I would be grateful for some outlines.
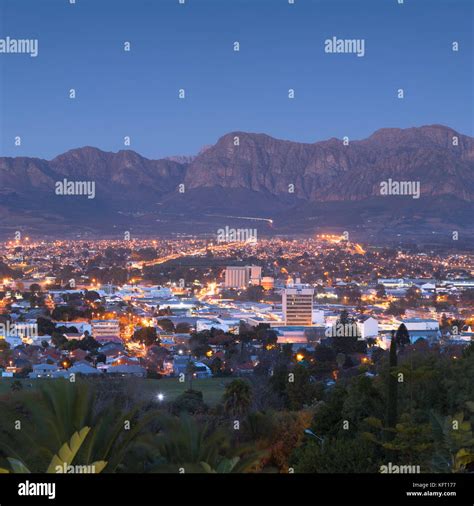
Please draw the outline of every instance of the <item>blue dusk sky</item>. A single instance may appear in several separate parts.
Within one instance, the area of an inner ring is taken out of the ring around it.
[[[473,135],[473,0],[405,0],[402,6],[395,0],[296,0],[293,6],[286,0],[186,0],[183,6],[176,0],[77,0],[74,6],[67,0],[0,0],[0,39],[38,39],[39,51],[36,59],[26,54],[0,54],[0,156],[35,156],[49,159],[69,149],[89,145],[110,151],[130,148],[150,158],[194,154],[229,131],[261,132],[279,138],[309,143],[333,137],[365,138],[379,128],[445,124],[464,134]],[[364,39],[365,55],[325,53],[325,39]],[[131,148],[124,147],[123,136],[131,136]],[[185,88],[186,99],[178,99],[178,89]],[[397,89],[404,88],[405,99],[397,99]],[[131,52],[124,52],[124,41],[131,42]],[[69,89],[76,89],[76,99],[69,99]],[[295,99],[288,99],[288,89],[295,89]],[[452,51],[453,40],[459,42],[459,52]],[[233,51],[234,41],[240,42],[240,52]],[[21,136],[21,146],[14,146],[15,136]]]

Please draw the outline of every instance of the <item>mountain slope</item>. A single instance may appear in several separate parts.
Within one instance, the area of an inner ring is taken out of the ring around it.
[[[0,232],[29,228],[52,232],[69,228],[93,230],[133,227],[144,232],[214,230],[217,222],[231,225],[229,216],[274,218],[274,231],[313,230],[324,223],[342,227],[346,225],[370,227],[369,223],[387,226],[410,228],[414,231],[432,225],[470,227],[474,202],[474,139],[441,125],[404,129],[381,128],[365,140],[351,141],[345,146],[342,140],[335,139],[309,144],[276,139],[264,134],[233,132],[225,135],[194,157],[157,160],[150,160],[133,151],[105,152],[93,147],[73,149],[49,161],[35,158],[0,158]],[[94,200],[83,196],[57,196],[54,185],[65,178],[71,181],[93,181],[96,187]],[[388,180],[420,182],[420,198],[416,200],[409,196],[380,196],[380,183]]]

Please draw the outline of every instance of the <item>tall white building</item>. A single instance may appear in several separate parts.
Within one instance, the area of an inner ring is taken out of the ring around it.
[[[245,266],[228,266],[225,271],[225,288],[247,288],[249,284],[250,278],[250,271],[249,267]]]
[[[262,270],[260,266],[228,266],[225,270],[225,280],[224,284],[226,288],[247,288],[251,282],[252,285],[259,285],[261,282],[261,274]]]
[[[312,288],[301,285],[295,285],[282,290],[282,306],[285,323],[285,325],[296,325],[311,326],[313,321],[313,303],[314,289]]]

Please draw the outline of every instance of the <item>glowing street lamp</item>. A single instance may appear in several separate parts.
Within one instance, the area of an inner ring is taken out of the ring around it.
[[[304,432],[305,434],[318,440],[322,447],[324,444],[324,438],[322,438],[314,433],[313,431],[309,429],[305,429]]]

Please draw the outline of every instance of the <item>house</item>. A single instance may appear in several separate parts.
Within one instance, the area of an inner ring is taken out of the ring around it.
[[[57,350],[52,348],[47,348],[42,351],[42,355],[45,360],[48,361],[58,362],[61,358],[61,352]]]
[[[51,364],[44,363],[38,364],[32,366],[32,371],[29,375],[29,378],[35,379],[36,378],[51,378],[55,376],[53,375],[59,371],[58,366]]]
[[[254,368],[254,364],[251,362],[247,362],[236,366],[235,371],[237,375],[241,376],[253,374]]]
[[[187,368],[190,361],[191,361],[191,357],[186,355],[178,355],[173,358],[173,372],[175,375],[179,375],[185,373],[186,373]]]
[[[118,357],[109,359],[110,358],[108,358],[106,363],[110,363],[113,367],[121,365],[137,365],[137,363],[138,359],[134,357],[130,357],[125,355],[119,355]]]
[[[88,354],[88,352],[79,348],[70,352],[69,355],[70,358],[75,360],[77,364],[77,361],[81,361],[85,359],[85,358]]]
[[[109,342],[104,344],[98,349],[99,353],[108,354],[117,353],[117,354],[124,351],[124,347],[122,343]]]
[[[49,345],[47,346],[51,346],[52,336],[48,335],[40,335],[42,336],[37,336],[32,338],[32,343],[35,345],[42,346],[43,344],[43,342],[45,342]]]
[[[194,377],[198,378],[207,378],[212,377],[212,372],[208,366],[201,362],[195,362],[194,365]]]
[[[102,372],[88,364],[84,362],[80,362],[75,364],[67,370],[68,375],[69,374],[73,374],[88,375],[86,376],[93,375],[100,375],[103,373]]]
[[[130,376],[139,377],[143,378],[146,377],[146,369],[138,365],[118,365],[116,366],[108,367],[107,374],[123,376]]]

